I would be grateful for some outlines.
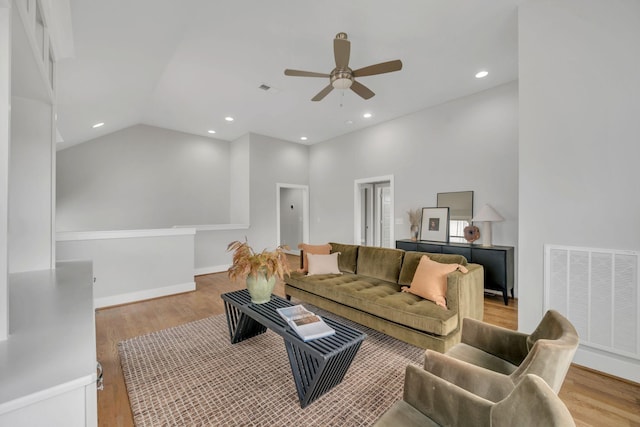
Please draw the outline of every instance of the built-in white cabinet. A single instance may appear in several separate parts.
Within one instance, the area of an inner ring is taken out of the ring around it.
[[[97,426],[96,351],[92,265],[88,262],[71,262],[55,265],[55,176],[56,44],[51,32],[52,18],[63,2],[36,0],[0,0],[0,426]]]
[[[53,426],[68,427],[97,426],[97,373],[95,319],[93,300],[93,275],[91,263],[87,261],[58,262],[55,269],[17,273],[9,276],[10,323],[11,327],[9,338],[0,344],[0,426]]]

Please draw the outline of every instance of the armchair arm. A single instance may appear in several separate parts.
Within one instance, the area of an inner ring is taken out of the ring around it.
[[[492,403],[440,378],[433,374],[413,365],[408,365],[406,369],[403,400],[440,425],[463,426],[471,425],[482,427],[490,425]]]
[[[493,402],[497,402],[505,398],[514,389],[514,384],[510,376],[495,372],[448,356],[431,350],[426,350],[425,355],[424,369],[446,381],[451,383],[473,394]]]
[[[500,327],[475,320],[476,319],[466,318],[463,321],[461,342],[496,356],[509,362],[515,365],[520,365],[528,353],[527,342],[528,335],[526,334]]]

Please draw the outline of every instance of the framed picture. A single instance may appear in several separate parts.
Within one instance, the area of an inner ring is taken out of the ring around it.
[[[422,208],[422,215],[420,236],[420,240],[425,240],[437,242],[443,242],[447,243],[449,238],[449,207],[437,207],[435,208]]]

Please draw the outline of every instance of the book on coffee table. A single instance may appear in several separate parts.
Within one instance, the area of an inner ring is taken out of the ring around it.
[[[300,337],[304,342],[325,337],[335,334],[335,330],[325,323],[321,317],[308,310],[302,304],[289,307],[275,309],[280,315]]]

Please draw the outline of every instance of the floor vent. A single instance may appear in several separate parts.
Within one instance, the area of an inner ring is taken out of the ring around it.
[[[571,321],[580,334],[580,345],[640,360],[640,298],[638,270],[640,252],[545,245],[544,270],[545,274],[544,293],[544,309],[555,309]]]

